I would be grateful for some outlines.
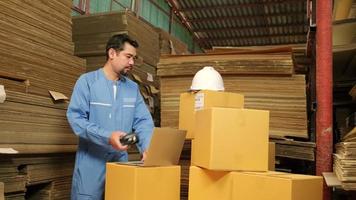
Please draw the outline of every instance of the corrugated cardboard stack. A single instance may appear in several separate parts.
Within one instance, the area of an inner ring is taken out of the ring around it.
[[[188,46],[183,42],[171,35],[167,32],[162,29],[158,28],[156,29],[159,34],[160,54],[163,55],[183,55],[190,54],[188,50]]]
[[[82,73],[85,66],[85,61],[77,57],[73,56],[73,44],[71,40],[71,1],[54,1],[48,2],[15,0],[13,1],[0,1],[0,19],[1,23],[0,32],[1,37],[0,46],[1,51],[0,56],[0,83],[4,85],[7,89],[41,95],[48,96],[48,90],[53,90],[63,93],[68,96],[71,96],[72,87],[76,80],[78,75]]]
[[[108,39],[115,34],[123,33],[127,34],[139,43],[138,54],[139,59],[136,61],[135,66],[129,77],[137,83],[139,84],[141,91],[155,121],[156,125],[159,125],[160,115],[159,104],[159,82],[156,73],[156,68],[159,58],[159,34],[150,26],[130,12],[113,12],[109,13],[105,13],[82,16],[73,17],[73,40],[75,43],[75,55],[76,55],[87,60],[87,71],[93,71],[103,66],[106,60],[105,49]]]
[[[336,145],[336,152],[334,155],[334,171],[341,183],[341,186],[346,190],[356,190],[356,133],[356,112],[347,117],[344,129],[345,134],[343,136],[342,141]]]
[[[354,85],[352,89],[351,89],[349,93],[350,95],[351,97],[352,95],[353,100],[356,101],[356,85]]]
[[[7,90],[6,92],[7,96],[6,101],[0,105],[0,122],[0,137],[1,135],[0,147],[4,148],[9,147],[13,148],[21,153],[44,153],[67,152],[74,152],[76,149],[77,139],[70,127],[66,118],[66,110],[68,104],[64,102],[54,103],[50,97],[41,96]]]
[[[132,13],[128,11],[129,12],[117,12],[94,14],[87,16],[81,16],[73,17],[73,40],[75,43],[75,54],[81,57],[98,56],[105,56],[105,48],[107,40],[114,34],[125,33],[137,40],[140,45],[138,56],[142,57],[145,63],[155,67],[159,59],[159,35],[150,25],[146,24]]]
[[[306,142],[290,140],[276,139],[270,139],[270,141],[275,143],[276,145],[276,150],[275,152],[276,156],[294,159],[304,160],[311,161],[315,161],[315,152],[316,144],[312,142]]]
[[[12,155],[2,156],[0,163],[0,167],[1,171],[0,176],[0,181],[4,182],[5,186],[6,199],[12,199],[11,197],[24,199],[25,193],[27,197],[34,199],[38,195],[44,196],[46,193],[48,199],[68,199],[70,194],[71,179],[74,163],[74,153],[60,154],[24,155]],[[65,181],[66,185],[58,186],[57,182]],[[57,198],[57,196],[61,196],[61,198]]]
[[[4,183],[4,188],[3,192],[5,193],[6,200],[7,198],[8,200],[9,196],[13,196],[14,194],[19,195],[24,197],[26,188],[26,179],[25,175],[20,174],[17,168],[18,166],[14,164],[13,164],[11,160],[3,156],[0,160],[0,181]]]
[[[270,135],[275,136],[291,136],[308,138],[307,127],[306,98],[305,75],[293,75],[293,62],[290,53],[277,53],[269,54],[248,52],[250,54],[242,54],[238,53],[226,54],[193,55],[179,56],[166,56],[161,58],[158,67],[158,76],[160,76],[161,86],[161,126],[178,127],[179,95],[187,90],[190,86],[194,74],[205,66],[212,66],[223,75],[224,82],[226,91],[231,92],[240,93],[244,95],[246,100],[245,103],[245,108],[268,110],[270,111]]]
[[[208,199],[232,199],[236,200],[243,199],[257,200],[264,199],[303,200],[308,199],[313,200],[322,199],[322,189],[323,181],[321,177],[291,174],[269,171],[272,168],[270,156],[274,156],[270,149],[273,149],[273,145],[269,144],[269,111],[248,109],[244,108],[244,96],[239,94],[223,92],[205,91],[203,90],[196,93],[185,93],[181,94],[180,111],[180,129],[188,131],[188,135],[192,140],[192,163],[189,174],[189,200]]]
[[[356,169],[355,171],[356,165],[356,142],[343,142],[336,145],[337,151],[335,155],[334,156],[334,171],[341,183],[341,186],[346,190],[356,190]]]
[[[185,140],[185,141],[181,155],[180,159],[179,164],[181,167],[181,192],[180,190],[181,200],[189,199],[188,198],[189,178],[189,170],[191,163],[191,144],[192,146],[191,140]]]
[[[74,47],[72,40],[71,15],[72,0],[58,1],[29,1],[16,0],[12,1],[0,1],[0,35],[2,39],[0,43],[0,128],[0,154],[6,153],[11,155],[1,155],[0,164],[0,182],[4,182],[5,199],[23,199],[32,195],[27,192],[40,185],[67,179],[70,183],[74,162],[74,153],[76,149],[77,139],[69,127],[66,117],[67,102],[64,100],[54,101],[50,95],[49,91],[57,91],[69,98],[77,78],[85,71],[85,61],[73,55]],[[48,199],[69,199],[69,191],[59,187],[55,190],[60,193],[65,193],[62,198],[56,198],[52,197]],[[53,153],[62,153],[54,157]],[[42,197],[46,192],[40,192]]]

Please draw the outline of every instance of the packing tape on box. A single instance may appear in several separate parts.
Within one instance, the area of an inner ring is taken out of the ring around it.
[[[4,103],[5,99],[6,101],[6,96],[5,89],[3,85],[0,85],[0,103]]]

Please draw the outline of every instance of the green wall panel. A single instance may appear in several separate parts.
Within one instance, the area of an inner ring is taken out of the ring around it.
[[[90,13],[95,13],[106,12],[110,10],[110,8],[111,0],[90,0]]]

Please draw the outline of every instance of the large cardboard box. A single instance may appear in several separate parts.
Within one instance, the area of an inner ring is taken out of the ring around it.
[[[198,166],[208,169],[215,170],[232,171],[236,170],[249,171],[268,171],[269,143],[269,111],[245,109],[223,108],[218,108],[214,107],[209,109],[201,110],[196,113],[196,121],[195,138],[192,147],[192,164]]]
[[[234,93],[214,91],[204,90],[196,93],[190,92],[180,94],[179,117],[179,129],[183,130],[187,130],[187,139],[194,139],[194,128],[196,123],[195,120],[195,112],[199,110],[206,109],[213,107],[239,108],[244,108],[244,96],[240,94]]]
[[[269,165],[268,170],[270,171],[274,171],[275,169],[275,143],[273,142],[269,142]]]
[[[116,200],[118,199],[133,200],[180,200],[180,166],[151,167],[144,167],[124,165],[116,163],[108,163],[107,166],[106,178],[105,193],[105,200]]]
[[[323,182],[322,177],[314,176],[291,174],[275,172],[259,173],[237,172],[232,172],[231,175],[233,180],[232,193],[232,199],[235,200],[303,200],[322,200]]]
[[[189,174],[189,200],[228,200],[232,199],[232,178],[230,172],[218,171],[213,171],[200,168],[195,166],[191,166]]]
[[[217,199],[222,200],[301,200],[322,200],[323,181],[322,177],[305,175],[300,175],[281,172],[270,171],[266,172],[238,172],[216,171],[209,170],[194,166],[190,166],[189,187],[189,200],[213,200]]]
[[[273,142],[269,142],[269,148],[268,165],[268,170],[270,171],[274,171],[275,169],[275,143]],[[191,150],[191,156],[192,160],[194,160],[193,155]],[[192,140],[192,147],[194,144],[194,140]]]

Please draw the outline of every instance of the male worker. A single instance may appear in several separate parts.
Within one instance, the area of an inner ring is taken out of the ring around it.
[[[125,76],[133,67],[138,43],[125,34],[119,34],[111,37],[108,42],[106,48],[106,54],[107,60],[103,68],[81,75],[75,86],[67,112],[67,118],[75,134],[79,136],[79,144],[77,152],[72,184],[72,189],[71,200],[102,200],[105,181],[106,162],[119,161],[127,161],[128,156],[126,151],[128,147],[121,144],[119,139],[125,135],[133,131],[138,135],[139,140],[138,147],[145,160],[146,152],[153,130],[153,121],[141,95],[137,84],[130,80]]]

